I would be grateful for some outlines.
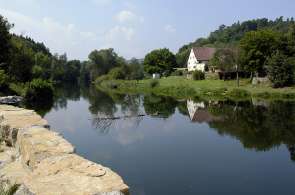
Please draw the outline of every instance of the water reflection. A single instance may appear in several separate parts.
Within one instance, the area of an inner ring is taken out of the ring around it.
[[[92,125],[100,135],[107,135],[111,129],[125,129],[120,135],[121,143],[128,144],[132,134],[140,140],[143,136],[138,128],[143,120],[146,118],[166,120],[178,113],[184,116],[193,123],[205,123],[212,129],[222,136],[227,135],[240,141],[244,148],[259,151],[267,151],[279,146],[285,145],[289,151],[292,160],[295,160],[295,102],[267,101],[255,100],[243,102],[223,101],[219,101],[185,100],[179,101],[169,97],[158,96],[153,94],[147,95],[132,95],[108,94],[91,87],[70,84],[56,88],[54,101],[43,107],[38,107],[37,111],[43,116],[52,109],[57,110],[67,108],[68,101],[78,101],[82,98],[89,103],[89,111],[92,115],[91,119]],[[127,130],[129,132],[124,134]]]

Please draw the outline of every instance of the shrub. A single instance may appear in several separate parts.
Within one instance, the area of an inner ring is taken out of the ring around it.
[[[172,72],[170,76],[183,76],[184,74],[184,72],[180,70],[175,70],[177,71]]]
[[[8,85],[8,77],[5,73],[4,70],[0,70],[0,89],[6,88]]]
[[[34,102],[47,101],[45,102],[52,100],[53,96],[53,87],[51,83],[47,81],[39,79],[35,79],[28,83],[25,93],[25,97],[26,101],[30,102]]]
[[[115,67],[117,68],[113,68],[108,74],[109,78],[112,80],[116,80],[125,79],[126,75],[126,70],[125,72],[124,67]]]
[[[149,84],[151,88],[154,88],[159,85],[159,81],[157,80],[152,80]]]
[[[27,84],[23,83],[13,83],[9,84],[9,89],[16,94],[20,96],[23,96],[24,97],[26,92]]]
[[[293,84],[293,79],[294,75],[293,70],[293,66],[292,61],[294,62],[294,60],[289,60],[288,60],[287,56],[284,55],[278,51],[272,55],[267,61],[268,69],[268,76],[274,88],[289,86]]]
[[[192,76],[193,80],[204,80],[205,78],[205,74],[201,71],[198,70],[194,71]]]

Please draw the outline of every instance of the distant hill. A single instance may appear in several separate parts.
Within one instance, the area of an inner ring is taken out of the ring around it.
[[[260,30],[263,29],[268,29],[284,33],[288,31],[289,27],[295,23],[293,17],[285,19],[283,17],[279,17],[278,19],[272,20],[265,18],[250,20],[241,23],[239,22],[235,23],[230,26],[222,25],[215,31],[210,33],[209,38],[200,38],[193,42],[189,43],[185,45],[180,48],[177,54],[177,62],[179,66],[185,66],[187,58],[188,58],[189,52],[192,47],[201,47],[205,46],[212,47],[222,47],[230,45],[237,45],[241,39],[247,32]]]
[[[12,34],[12,40],[23,44],[26,48],[28,48],[32,49],[32,51],[36,53],[40,52],[44,54],[45,55],[52,56],[52,54],[50,52],[49,48],[48,48],[41,42],[37,42],[32,39],[32,38],[25,36],[27,37],[25,37],[21,35]]]

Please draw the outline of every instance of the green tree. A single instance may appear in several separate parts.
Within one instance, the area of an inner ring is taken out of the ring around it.
[[[167,74],[171,73],[173,70],[177,65],[175,56],[171,51],[170,53],[169,49],[163,48],[165,49],[161,49],[155,50],[146,55],[144,61],[144,71],[150,74],[156,73]]]
[[[95,80],[97,77],[108,73],[112,68],[125,64],[125,60],[117,55],[111,47],[110,49],[96,50],[93,51],[89,54],[88,59],[89,57],[90,71],[90,76],[91,80]]]
[[[81,63],[79,60],[70,60],[72,61],[68,61],[66,65],[65,70],[64,80],[67,81],[78,81],[80,75]]]
[[[134,59],[131,59],[127,66],[129,70],[128,77],[128,79],[133,80],[138,80],[143,78],[144,76],[143,66],[137,59],[133,58]]]
[[[176,54],[176,58],[177,66],[180,67],[187,67],[187,63],[190,53],[190,48],[187,49],[183,51],[181,51]]]
[[[280,52],[281,51],[277,51],[267,60],[268,70],[268,76],[270,80],[275,88],[289,86],[294,83],[294,67],[295,65],[294,60],[288,59],[288,57]]]
[[[277,33],[269,30],[262,30],[258,31],[253,31],[246,34],[243,38],[240,43],[241,51],[241,61],[244,69],[252,73],[252,76],[254,73],[263,74],[264,74],[266,69],[265,70],[266,62],[267,58],[271,56],[274,51],[278,48],[278,37],[279,37]]]
[[[236,69],[236,65],[238,65],[238,56],[239,56],[237,48],[221,48],[223,49],[218,49],[211,60],[210,64],[214,66],[223,71],[232,71]]]
[[[34,54],[32,50],[32,49],[26,47],[23,43],[16,40],[11,41],[13,45],[12,52],[13,54],[11,60],[8,70],[8,74],[10,75],[13,80],[20,82],[26,82],[31,80],[32,78],[32,70],[34,63]]]
[[[55,54],[52,59],[52,63],[51,68],[52,69],[51,80],[58,81],[63,81],[64,79],[65,72],[65,68],[67,64],[67,55],[65,54],[61,55]]]
[[[11,36],[9,32],[9,30],[13,27],[4,17],[0,15],[0,68],[5,70],[6,71],[7,71],[10,57],[11,45],[11,41],[10,43]]]

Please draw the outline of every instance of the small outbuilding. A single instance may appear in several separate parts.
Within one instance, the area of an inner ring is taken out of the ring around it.
[[[161,77],[161,75],[157,73],[154,73],[152,76],[153,79],[160,79]]]

